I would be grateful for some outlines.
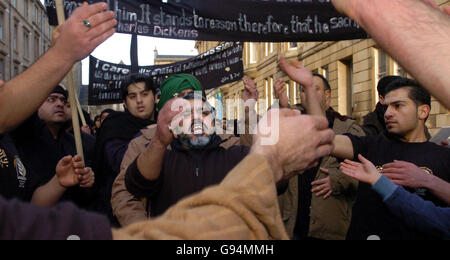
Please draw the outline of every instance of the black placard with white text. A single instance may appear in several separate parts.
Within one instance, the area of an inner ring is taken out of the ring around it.
[[[191,40],[222,41],[267,42],[331,41],[367,38],[367,35],[359,25],[349,18],[338,13],[329,0],[181,0],[167,0],[167,4],[160,0],[86,0],[90,3],[103,2],[108,3],[109,9],[115,12],[118,23],[116,29],[118,33],[136,34],[146,36]],[[67,18],[84,0],[64,0],[64,7]],[[51,25],[56,25],[56,14],[54,0],[45,0]]]
[[[139,73],[152,78],[158,86],[170,75],[184,73],[193,74],[200,82],[205,90],[219,87],[225,84],[240,80],[243,76],[242,48],[242,43],[238,42],[223,43],[212,49],[206,52],[188,60],[167,65],[147,66],[142,66],[138,67]],[[122,103],[121,89],[122,84],[131,73],[131,66],[106,62],[90,56],[89,89],[89,105],[100,105]]]

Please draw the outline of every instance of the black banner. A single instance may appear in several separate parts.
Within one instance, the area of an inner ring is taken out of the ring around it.
[[[159,86],[169,75],[184,73],[193,74],[201,83],[205,90],[219,87],[225,84],[241,80],[243,76],[242,52],[243,48],[242,43],[238,42],[224,43],[196,57],[184,61],[166,65],[148,66],[139,66],[139,73],[152,78]],[[111,63],[100,60],[90,55],[89,92],[89,105],[101,105],[122,103],[121,91],[122,83],[129,75],[131,71],[131,66]]]
[[[167,4],[161,0],[86,0],[90,3],[101,2],[107,2],[110,10],[114,11],[118,21],[117,32],[147,36],[178,39],[216,41],[277,42],[326,41],[331,41],[367,38],[367,34],[351,19],[338,13],[332,5],[329,0],[167,0]],[[54,0],[45,0],[51,24],[55,25],[57,20]],[[67,16],[85,0],[64,0],[64,8]]]

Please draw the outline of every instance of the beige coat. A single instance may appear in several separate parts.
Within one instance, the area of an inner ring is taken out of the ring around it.
[[[227,175],[220,185],[208,188],[196,195],[186,198],[170,208],[164,215],[153,220],[141,222],[119,230],[112,230],[113,238],[117,240],[130,239],[152,239],[213,240],[251,240],[255,239],[264,240],[275,240],[288,239],[280,214],[277,199],[273,173],[266,159],[257,155],[249,155]]]
[[[336,158],[328,156],[322,159],[320,167],[328,169],[329,174],[325,174],[319,169],[316,175],[315,181],[330,176],[332,190],[334,194],[325,200],[321,197],[316,197],[313,193],[311,204],[311,211],[309,236],[317,239],[336,240],[344,240],[350,223],[352,209],[358,184],[356,180],[346,176],[339,171],[339,163]],[[296,176],[289,181],[289,185],[287,191],[283,194],[279,196],[279,200],[282,217],[286,227],[288,235],[292,238],[297,218],[299,197],[298,186],[298,177]],[[341,121],[337,117],[334,122],[333,130],[338,134],[348,133],[360,136],[364,135],[363,130],[352,120]]]

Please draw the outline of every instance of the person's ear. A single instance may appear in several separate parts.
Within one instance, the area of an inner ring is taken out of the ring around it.
[[[418,108],[418,119],[425,121],[428,118],[431,111],[431,107],[428,105],[420,105]]]
[[[330,107],[331,99],[331,90],[326,90],[325,93],[325,103],[327,107]]]

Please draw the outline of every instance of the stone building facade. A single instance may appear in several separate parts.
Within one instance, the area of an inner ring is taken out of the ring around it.
[[[9,80],[29,67],[49,48],[52,29],[49,25],[44,6],[39,0],[0,0],[0,72],[3,76],[3,80]]]
[[[332,88],[331,106],[342,114],[349,115],[361,122],[362,117],[374,109],[378,99],[376,88],[378,80],[385,75],[394,75],[409,76],[394,60],[381,50],[373,40],[369,39],[332,42],[284,43],[245,43],[243,58],[245,74],[255,80],[259,93],[259,98],[265,100],[267,107],[271,105],[274,98],[273,91],[274,82],[278,79],[283,79],[286,83],[288,96],[291,104],[300,103],[299,88],[297,84],[289,80],[280,70],[278,66],[278,58],[281,53],[288,59],[296,59],[300,61],[310,70],[324,75],[329,81]],[[433,97],[432,102],[432,110],[427,124],[432,135],[436,134],[440,128],[450,125],[450,112]],[[241,96],[244,86],[242,82],[237,82],[224,86],[214,91],[209,92],[209,99],[212,103],[218,95],[224,100],[229,99],[236,100]],[[212,48],[219,42],[197,42],[196,46],[200,53]],[[227,119],[241,116],[237,109],[228,109],[224,106],[224,115]],[[450,4],[449,0],[435,0],[440,5]]]

